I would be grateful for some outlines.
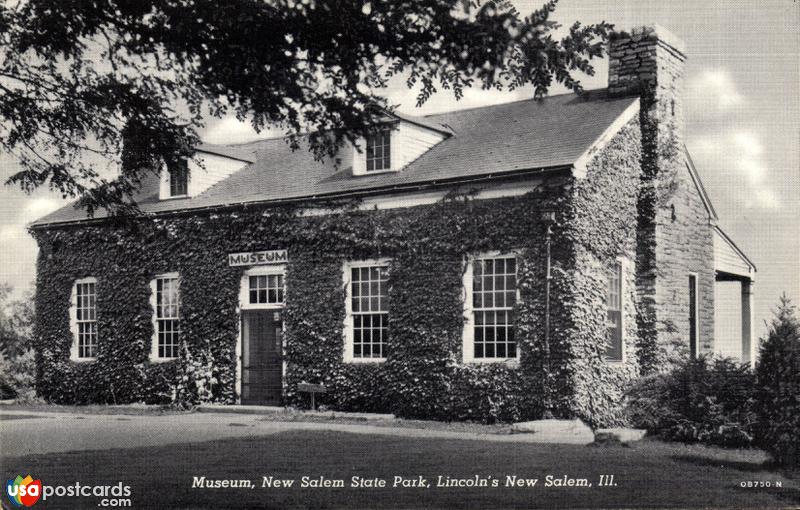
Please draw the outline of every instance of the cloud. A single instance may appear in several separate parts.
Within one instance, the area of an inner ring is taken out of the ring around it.
[[[744,103],[744,98],[738,91],[735,83],[727,69],[716,69],[706,71],[690,81],[687,93],[689,102],[696,104],[700,108],[710,113],[719,113],[727,111]]]
[[[64,203],[51,198],[41,197],[33,199],[26,203],[25,207],[22,209],[21,222],[25,224],[29,223],[46,215],[62,206]]]
[[[760,156],[763,152],[763,147],[757,136],[747,132],[737,132],[732,134],[732,139],[740,150],[750,157]]]
[[[779,200],[776,194],[771,189],[763,188],[755,189],[753,194],[747,197],[745,203],[746,207],[750,208],[777,209],[779,206]]]
[[[747,189],[747,193],[739,193],[735,196],[745,208],[775,209],[780,206],[779,196],[772,188],[768,177],[770,173],[768,165],[764,157],[764,147],[760,137],[754,132],[738,129],[709,133],[704,136],[696,137],[693,144],[693,151],[713,162],[713,167],[726,174],[729,182],[737,182]]]
[[[201,138],[206,142],[216,144],[231,144],[247,142],[268,137],[279,136],[281,132],[271,129],[262,130],[259,134],[248,121],[242,122],[232,116],[213,121],[201,134]]]
[[[531,88],[525,87],[512,91],[506,90],[495,90],[497,89],[484,90],[479,87],[465,88],[463,96],[460,100],[456,100],[451,91],[446,90],[437,96],[432,97],[430,101],[432,110],[441,111],[446,111],[480,107],[504,103],[533,98],[533,93]]]
[[[37,190],[32,196],[28,195],[17,189],[5,188],[0,191],[0,283],[9,283],[15,288],[15,298],[29,288],[31,283],[35,276],[35,263],[38,249],[36,243],[27,230],[27,226],[34,221],[64,205],[65,201],[56,195],[45,190]]]
[[[20,229],[16,226],[7,225],[7,226],[0,227],[0,244],[9,243],[18,239]]]

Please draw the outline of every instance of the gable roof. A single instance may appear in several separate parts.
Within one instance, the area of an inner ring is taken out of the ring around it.
[[[446,138],[398,172],[358,176],[353,176],[351,168],[338,168],[333,160],[315,161],[313,155],[302,148],[294,152],[282,138],[276,138],[235,145],[202,145],[199,150],[252,162],[195,197],[160,201],[157,195],[135,197],[144,214],[228,206],[236,204],[279,202],[290,200],[308,200],[366,191],[397,190],[411,186],[530,171],[571,167],[614,122],[622,114],[637,101],[637,97],[608,98],[606,89],[591,91],[580,97],[575,94],[563,94],[539,100],[533,99],[418,117],[398,115],[400,119],[450,134]],[[84,212],[68,205],[36,221],[32,226],[87,220]],[[343,149],[339,159],[345,167],[353,149]],[[105,211],[97,211],[95,218],[105,218]]]

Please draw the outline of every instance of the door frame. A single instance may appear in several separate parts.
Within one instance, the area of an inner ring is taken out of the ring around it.
[[[236,363],[235,386],[235,404],[241,404],[242,376],[243,332],[243,311],[252,310],[264,310],[283,311],[285,307],[286,293],[286,264],[254,266],[243,271],[240,281],[237,313],[237,339],[235,351]],[[278,304],[249,304],[249,276],[273,275],[284,275],[284,303]],[[286,376],[287,366],[285,357],[286,351],[285,321],[282,316],[282,344],[281,348],[282,362],[281,381],[283,394],[285,395],[286,387]]]

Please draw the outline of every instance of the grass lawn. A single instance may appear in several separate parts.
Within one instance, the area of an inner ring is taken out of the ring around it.
[[[29,419],[40,419],[43,417],[39,415],[14,415],[0,414],[0,421],[5,420]]]
[[[182,414],[187,411],[172,409],[166,406],[142,405],[135,404],[119,406],[100,404],[74,406],[70,405],[58,405],[46,403],[27,403],[23,404],[15,403],[0,405],[0,415],[5,411],[22,411],[56,413],[82,414],[103,415],[149,415]]]
[[[335,413],[335,416],[317,415],[296,409],[288,408],[277,411],[264,411],[262,421],[269,421],[333,423],[354,424],[368,424],[374,426],[413,428],[489,434],[508,434],[511,430],[511,425],[506,423],[486,424],[467,422],[444,422],[428,420],[388,419],[376,419],[366,420],[362,418],[354,418],[345,413]],[[83,405],[77,406],[29,403],[21,404],[14,403],[0,406],[0,419],[14,419],[14,415],[3,415],[3,411],[22,411],[97,415],[155,415],[190,414],[196,411],[189,411],[171,408],[167,406],[141,405],[136,404],[120,406],[102,405]]]
[[[757,450],[737,451],[646,441],[627,447],[595,447],[501,443],[480,441],[415,439],[330,432],[296,431],[260,437],[135,449],[75,452],[2,459],[4,474],[32,474],[46,485],[115,484],[119,481],[131,486],[133,508],[174,509],[266,508],[479,508],[691,507],[788,508],[800,504],[797,473],[780,473],[763,464],[764,454]],[[499,480],[499,488],[436,488],[438,476],[473,479],[477,476]],[[255,488],[192,488],[193,476],[205,476],[209,479],[252,479]],[[37,508],[97,508],[99,498],[53,498],[37,503]],[[302,476],[344,480],[346,488],[299,488]],[[593,487],[544,487],[547,474],[560,478],[564,476],[587,479]],[[421,477],[431,482],[431,488],[392,488],[393,476]],[[388,488],[357,489],[349,487],[351,476],[386,479]],[[262,476],[297,480],[291,489],[261,488]],[[540,479],[533,488],[505,488],[506,475]],[[616,487],[597,487],[600,474],[614,474]],[[771,481],[772,488],[741,488],[741,481]],[[774,488],[776,482],[782,482],[783,488]]]

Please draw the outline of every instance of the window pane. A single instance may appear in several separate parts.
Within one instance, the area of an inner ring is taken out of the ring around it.
[[[366,167],[367,171],[373,171],[386,170],[391,168],[390,159],[390,134],[389,130],[384,130],[368,136],[366,140]]]
[[[178,357],[180,326],[179,318],[180,314],[178,279],[174,277],[161,277],[156,279],[156,308],[158,348],[157,347],[158,357],[169,358]]]
[[[76,300],[75,313],[77,325],[77,344],[78,356],[81,358],[91,358],[96,357],[97,350],[96,297],[96,288],[95,283],[91,282],[75,283]]]
[[[516,345],[513,334],[513,324],[512,309],[516,302],[517,283],[515,258],[507,256],[474,260],[473,265],[473,317],[475,326],[474,333],[474,358],[514,358],[517,354]]]
[[[351,280],[350,285],[353,320],[353,358],[383,358],[386,354],[386,344],[387,340],[386,327],[388,323],[388,271],[386,266],[371,266],[351,269]]]
[[[170,196],[178,196],[187,194],[188,188],[188,166],[186,161],[184,161],[174,166],[169,170],[170,184]]]
[[[606,355],[607,359],[615,361],[621,361],[623,349],[622,338],[622,265],[618,262],[614,264],[609,272],[607,280],[607,295],[606,299],[607,311],[607,342]]]
[[[498,343],[496,346],[496,356],[500,358],[506,357],[507,356],[506,345],[505,343]]]

